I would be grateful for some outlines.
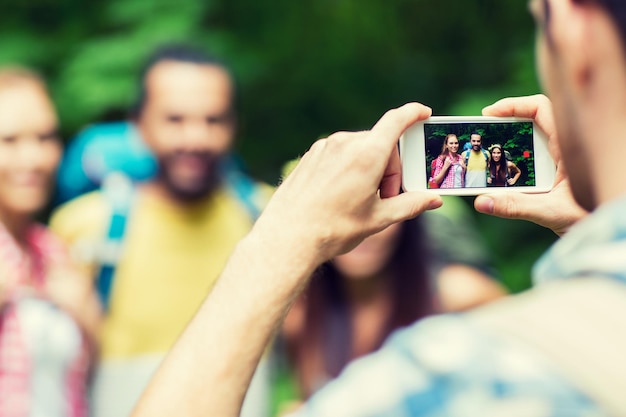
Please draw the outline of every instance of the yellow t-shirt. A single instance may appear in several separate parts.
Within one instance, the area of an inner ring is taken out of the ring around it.
[[[176,205],[148,193],[142,193],[140,188],[129,216],[120,259],[116,271],[110,301],[110,308],[104,322],[101,350],[103,357],[125,357],[144,353],[165,352],[170,348],[213,286],[234,246],[249,231],[253,220],[240,202],[225,190],[219,190],[209,198],[189,206]],[[95,191],[65,205],[54,214],[49,227],[68,243],[83,264],[95,273],[95,268],[88,254],[101,240],[108,228],[109,206],[102,194]]]
[[[110,299],[101,334],[101,348],[102,360],[97,370],[93,396],[93,416],[127,416],[158,364],[180,335],[216,281],[235,245],[251,228],[253,220],[241,201],[226,189],[219,189],[209,198],[191,205],[179,206],[138,187],[128,219],[119,261],[115,273]],[[110,218],[110,205],[101,192],[93,192],[69,202],[57,210],[51,220],[50,229],[69,244],[74,259],[95,276],[96,269],[94,254],[106,235]],[[260,184],[255,197],[263,207],[274,189]]]
[[[482,149],[478,153],[471,150],[467,151],[469,155],[467,166],[467,171],[477,171],[485,173],[487,168],[487,158]]]

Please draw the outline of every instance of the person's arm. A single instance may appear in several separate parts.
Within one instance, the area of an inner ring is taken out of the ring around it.
[[[515,185],[521,175],[521,171],[517,166],[516,164],[511,161],[507,161],[507,168],[511,174],[513,172],[513,176],[507,179],[509,185]]]
[[[432,113],[428,107],[413,103],[386,113],[370,132],[339,133],[315,143],[277,190],[250,233],[238,244],[213,290],[155,375],[134,411],[133,416],[237,416],[250,379],[266,345],[284,317],[289,307],[317,266],[328,259],[354,248],[363,238],[392,224],[415,216],[424,211],[441,206],[441,198],[425,191],[399,194],[401,177],[400,161],[397,152],[397,141],[401,133],[414,122],[427,118]]]
[[[102,310],[100,302],[93,288],[91,279],[83,275],[75,268],[66,263],[52,268],[46,282],[46,292],[51,301],[57,305],[73,318],[85,333],[96,351],[99,344],[102,318]]]
[[[465,158],[460,154],[458,154],[459,165],[460,164],[462,168],[462,174],[465,175],[467,168],[467,167],[465,163]]]
[[[498,194],[487,194],[477,197],[474,204],[477,211],[484,213],[507,218],[528,220],[551,229],[558,235],[562,235],[576,222],[588,213],[574,201],[569,185],[569,181],[560,160],[557,133],[550,99],[543,95],[532,96],[502,99],[494,104],[483,109],[483,114],[487,116],[513,116],[531,118],[541,127],[548,137],[550,151],[557,165],[555,182],[551,191],[543,194],[527,194],[515,192],[509,192]]]

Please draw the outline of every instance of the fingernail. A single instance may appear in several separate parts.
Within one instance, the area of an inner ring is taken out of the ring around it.
[[[441,199],[431,200],[428,206],[428,210],[439,208],[442,204],[443,203]]]
[[[476,210],[480,212],[489,214],[493,214],[494,210],[494,200],[488,197],[480,196],[476,198],[475,205]]]

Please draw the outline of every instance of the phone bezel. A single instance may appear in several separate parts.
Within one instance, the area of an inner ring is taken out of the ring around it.
[[[463,196],[510,191],[530,193],[540,193],[549,191],[553,187],[556,171],[556,167],[548,149],[548,139],[544,132],[534,123],[533,119],[513,117],[467,116],[432,116],[427,119],[416,123],[409,127],[400,138],[399,144],[402,167],[402,186],[404,191],[427,191],[443,195],[456,195]],[[426,146],[424,134],[424,124],[482,123],[516,123],[519,122],[531,122],[533,126],[533,153],[535,165],[535,186],[461,188],[447,189],[438,188],[434,189],[427,188],[426,165]]]

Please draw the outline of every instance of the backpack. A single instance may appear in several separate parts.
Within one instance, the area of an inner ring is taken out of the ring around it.
[[[112,172],[124,172],[132,181],[142,181],[150,178],[156,173],[157,167],[156,160],[141,138],[133,123],[124,122],[109,122],[90,125],[78,133],[69,143],[66,149],[57,174],[57,186],[55,200],[57,205],[83,194],[100,188],[106,176]]]
[[[430,175],[428,181],[428,188],[432,189],[439,188],[439,184],[434,180],[434,174],[436,167],[436,163],[438,158],[435,158],[431,163]]]

